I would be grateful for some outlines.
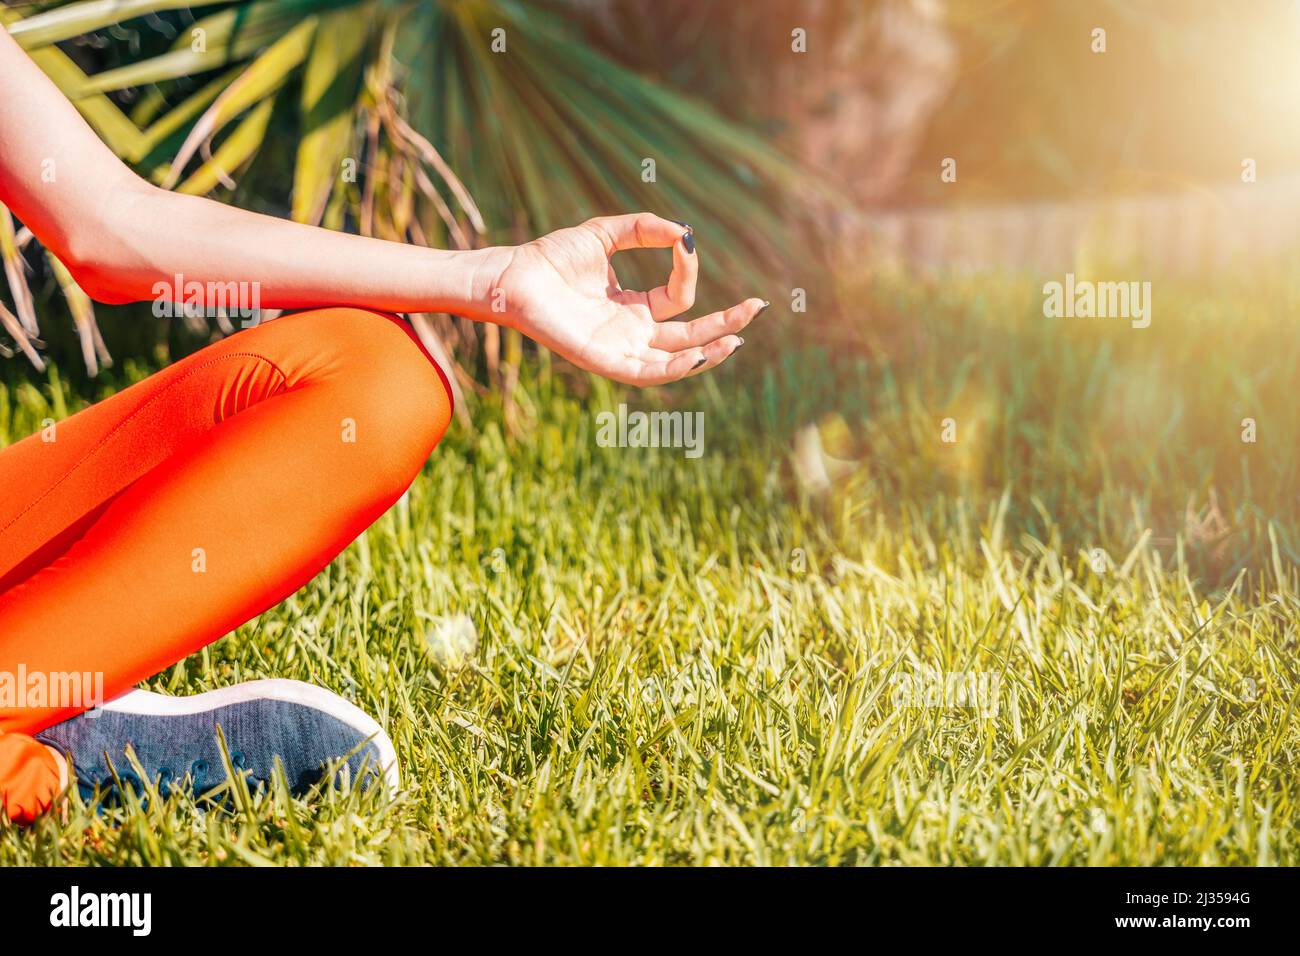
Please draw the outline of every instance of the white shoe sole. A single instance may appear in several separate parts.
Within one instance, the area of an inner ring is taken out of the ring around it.
[[[265,699],[297,704],[325,713],[351,727],[375,745],[389,797],[395,797],[400,787],[400,774],[394,745],[377,721],[353,704],[331,692],[307,683],[288,679],[266,679],[251,681],[203,693],[186,696],[168,696],[137,689],[129,691],[104,704],[103,709],[111,712],[156,716],[174,716],[201,713],[236,704]]]

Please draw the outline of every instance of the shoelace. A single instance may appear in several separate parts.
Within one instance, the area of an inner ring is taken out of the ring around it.
[[[200,797],[205,790],[205,784],[208,771],[208,763],[204,760],[196,760],[191,764],[190,771],[192,796],[196,799]]]
[[[139,798],[144,798],[146,790],[139,776],[132,771],[119,772],[117,779],[108,774],[97,779],[86,779],[78,776],[77,786],[82,799],[88,802],[93,799],[96,789],[101,795],[103,805],[110,805],[120,802],[121,792],[118,782],[120,779],[122,787],[128,788]]]

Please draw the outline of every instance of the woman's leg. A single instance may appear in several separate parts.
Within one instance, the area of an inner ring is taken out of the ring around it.
[[[447,427],[452,403],[444,378],[403,321],[378,313],[342,308],[295,314],[225,339],[53,427],[0,452],[0,675],[102,673],[104,695],[113,697],[228,632],[297,590],[401,496]],[[11,818],[28,818],[47,804],[58,783],[56,761],[30,735],[86,708],[54,700],[45,706],[0,707],[0,794]]]

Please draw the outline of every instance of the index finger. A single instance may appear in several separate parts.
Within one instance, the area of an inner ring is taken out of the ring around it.
[[[611,255],[618,251],[642,248],[669,248],[690,231],[686,226],[650,213],[643,212],[618,216],[598,217],[589,220],[587,224],[595,229],[604,244],[606,254]]]

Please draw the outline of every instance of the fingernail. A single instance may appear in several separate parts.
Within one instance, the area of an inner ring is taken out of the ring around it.
[[[701,357],[695,364],[692,368],[692,371],[699,368],[706,363],[706,357]]]
[[[746,340],[742,337],[738,337],[739,341],[738,342],[737,348],[744,345]]]
[[[695,243],[693,235],[693,227],[689,224],[681,221],[673,220],[672,221],[687,230],[686,234],[682,238],[683,244],[687,252],[690,254],[695,254]]]
[[[770,307],[771,303],[767,300],[763,300],[763,303],[759,310],[756,312],[755,317],[759,316]]]

